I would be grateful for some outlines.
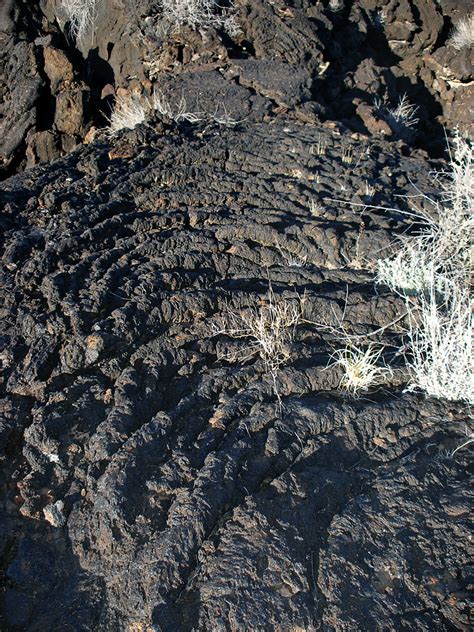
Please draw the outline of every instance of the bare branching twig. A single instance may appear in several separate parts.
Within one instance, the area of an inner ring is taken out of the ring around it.
[[[240,311],[236,311],[228,307],[222,318],[216,334],[226,335],[235,339],[244,339],[249,342],[243,348],[225,358],[231,361],[245,361],[258,355],[262,360],[266,371],[272,378],[275,393],[281,411],[282,404],[277,383],[277,376],[280,369],[290,358],[291,344],[293,343],[296,329],[302,320],[304,297],[288,298],[281,297],[275,293],[270,282],[267,297],[257,306],[250,306]]]

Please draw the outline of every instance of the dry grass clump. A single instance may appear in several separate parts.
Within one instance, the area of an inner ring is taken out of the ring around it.
[[[474,43],[474,12],[469,15],[461,19],[456,25],[451,33],[450,44],[458,50],[468,46],[472,46]]]
[[[109,119],[110,123],[109,134],[112,135],[123,129],[132,129],[146,121],[147,116],[149,109],[149,103],[142,97],[131,95],[127,97],[117,97],[114,107]]]
[[[159,0],[165,22],[169,32],[179,32],[183,27],[187,26],[194,30],[206,30],[210,28],[221,29],[225,30],[231,37],[239,35],[241,31],[235,16],[233,2],[229,2],[225,5],[216,0]]]
[[[266,371],[272,377],[275,393],[281,409],[281,400],[277,386],[277,375],[279,370],[290,358],[290,351],[294,338],[296,329],[302,320],[304,298],[299,297],[295,298],[286,298],[275,294],[270,283],[267,297],[257,306],[251,306],[240,311],[228,308],[221,321],[216,334],[223,334],[235,339],[245,339],[249,341],[243,348],[227,357],[231,361],[245,361],[258,355],[262,360]]]
[[[383,347],[370,343],[365,346],[360,346],[355,344],[348,338],[346,346],[344,348],[336,350],[331,357],[334,361],[330,366],[340,366],[344,372],[341,382],[341,387],[354,396],[358,396],[360,394],[385,383],[392,372],[390,368],[385,366],[381,365],[381,359]]]
[[[371,341],[370,337],[375,336],[393,326],[405,317],[405,315],[399,316],[395,320],[368,334],[360,335],[348,333],[344,325],[345,316],[348,303],[348,289],[342,316],[338,316],[333,309],[333,317],[336,324],[330,324],[326,322],[314,322],[305,320],[306,323],[317,326],[319,330],[326,330],[336,339],[343,342],[343,346],[336,349],[330,356],[327,368],[340,367],[343,373],[340,383],[341,388],[356,397],[388,382],[394,371],[385,362],[383,356],[385,348],[383,344]]]
[[[173,104],[160,89],[155,89],[153,96],[152,103],[153,109],[162,115],[178,123],[184,121],[194,124],[204,121],[209,122],[215,122],[220,125],[231,126],[237,125],[240,121],[232,118],[223,103],[218,103],[215,107],[214,112],[192,111],[188,108],[184,95]],[[194,100],[198,103],[198,97]]]
[[[420,120],[416,117],[416,113],[419,108],[409,102],[406,93],[400,98],[396,107],[392,108],[388,108],[388,110],[390,117],[397,125],[407,127],[414,127]]]
[[[87,34],[92,28],[95,22],[98,0],[60,0],[58,5],[69,22],[72,34],[76,37],[77,41],[82,41]]]
[[[184,96],[173,103],[161,90],[156,88],[151,99],[135,94],[117,97],[113,110],[109,118],[110,125],[109,134],[113,134],[123,129],[132,129],[138,125],[145,122],[149,114],[156,111],[165,117],[178,123],[185,121],[194,124],[203,121],[214,121],[221,125],[234,125],[240,122],[224,116],[218,117],[218,105],[214,114],[207,114],[203,112],[189,111]]]
[[[162,115],[176,122],[186,121],[192,123],[196,123],[203,120],[201,114],[197,112],[189,112],[186,104],[186,100],[183,95],[180,100],[173,106],[170,101],[161,90],[156,89],[153,95],[153,109],[157,111]]]
[[[416,116],[418,107],[410,103],[405,93],[399,100],[396,106],[391,107],[377,98],[374,103],[380,117],[386,121],[397,136],[408,139],[413,135],[414,129],[419,120]]]

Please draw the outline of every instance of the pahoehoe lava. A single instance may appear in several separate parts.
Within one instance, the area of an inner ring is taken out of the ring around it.
[[[368,1],[349,3],[333,17],[320,2],[242,3],[246,53],[214,33],[190,41],[203,57],[197,62],[175,43],[167,61],[180,57],[188,70],[169,72],[159,85],[174,95],[203,93],[198,106],[212,112],[223,98],[238,122],[221,126],[214,120],[178,124],[155,112],[144,124],[111,136],[101,132],[83,144],[91,125],[101,123],[103,76],[92,85],[70,40],[53,23],[54,2],[28,3],[9,0],[0,12],[10,47],[16,47],[8,69],[40,63],[31,57],[34,47],[54,46],[70,62],[70,83],[61,76],[54,88],[44,69],[15,79],[24,116],[12,126],[0,189],[2,242],[2,364],[0,438],[0,628],[9,631],[179,632],[244,631],[449,631],[470,629],[469,509],[472,504],[468,449],[446,456],[462,441],[468,408],[406,391],[402,367],[385,386],[356,399],[340,390],[341,368],[327,361],[339,341],[327,322],[341,321],[355,336],[380,331],[378,338],[396,356],[405,306],[404,298],[373,282],[373,268],[381,252],[390,252],[396,235],[413,229],[409,217],[394,208],[394,196],[432,189],[432,171],[444,169],[438,142],[430,143],[439,125],[426,123],[417,141],[385,136],[365,126],[377,123],[363,93],[371,82],[391,85],[399,78],[394,70],[349,80],[349,65],[361,75],[365,49],[377,43],[364,27],[358,37],[354,25],[380,7]],[[220,326],[229,310],[236,312],[265,302],[270,288],[279,299],[303,301],[304,316],[276,378],[281,407],[275,395],[275,384],[258,354],[245,357],[246,341],[230,337]],[[446,41],[445,24],[456,3],[416,2],[388,4],[383,28],[407,41],[397,50],[408,74],[414,67],[424,78]],[[106,24],[97,34],[99,57],[110,32],[109,61],[118,84],[149,57],[146,40],[125,45],[123,4],[139,19],[154,2],[112,2]],[[81,95],[81,115],[72,133],[58,125],[58,103],[69,90]],[[445,107],[439,82],[432,92],[415,82],[423,113],[444,111],[445,123],[456,116],[454,102]],[[418,25],[407,34],[389,18],[410,10]],[[344,39],[361,44],[354,59],[343,58]],[[335,38],[328,80],[320,66],[329,54],[331,32]],[[40,98],[49,115],[35,128]],[[226,70],[213,66],[216,53],[225,55]],[[329,30],[317,40],[314,32],[324,24]],[[32,33],[51,38],[33,45]],[[437,44],[429,58],[419,50]],[[21,28],[15,20],[29,14]]]

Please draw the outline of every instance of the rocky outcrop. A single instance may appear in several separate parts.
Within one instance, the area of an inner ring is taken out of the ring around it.
[[[467,630],[469,486],[464,451],[445,456],[462,438],[467,410],[403,392],[403,372],[396,372],[384,388],[356,400],[339,391],[340,373],[330,362],[330,354],[342,344],[328,326],[342,320],[347,331],[363,335],[391,324],[376,337],[388,350],[399,347],[403,300],[372,284],[371,266],[406,223],[404,214],[372,208],[393,205],[390,192],[429,187],[426,154],[405,157],[384,139],[372,144],[334,128],[285,122],[271,124],[246,121],[230,128],[209,124],[173,126],[157,119],[135,130],[78,148],[48,167],[38,167],[7,180],[0,188],[3,203],[5,343],[3,392],[1,510],[2,628],[13,631],[54,629],[89,630],[328,630],[369,629]],[[260,358],[247,350],[251,341],[228,336],[221,326],[228,315],[268,301],[269,283],[279,300],[303,301],[304,316],[275,382],[282,404],[278,406],[274,382]]]
[[[393,249],[394,234],[416,230],[403,195],[433,190],[432,172],[446,167],[438,157],[445,143],[442,125],[471,131],[472,47],[453,48],[450,28],[466,13],[466,4],[452,0],[330,2],[235,2],[240,31],[167,29],[160,2],[153,0],[96,1],[95,26],[75,39],[69,18],[56,0],[6,0],[0,8],[0,171],[2,332],[0,410],[0,628],[7,631],[138,632],[421,630],[447,632],[469,629],[469,509],[472,493],[467,474],[468,448],[452,454],[469,428],[469,409],[405,391],[402,334],[406,319],[404,299],[373,283],[375,262]],[[381,345],[392,372],[383,387],[356,398],[343,391],[334,352],[346,344],[345,332]],[[259,313],[272,301],[294,308],[299,315],[273,372],[248,332],[228,324]],[[146,106],[146,121],[132,130],[109,134],[104,130],[115,98],[132,94]],[[392,113],[403,94],[416,108],[417,125],[404,125]],[[162,95],[164,106],[152,112],[152,94]],[[187,114],[175,124],[172,110]]]
[[[330,120],[340,122],[353,131],[405,141],[440,156],[444,148],[443,127],[458,127],[466,134],[472,133],[472,46],[457,50],[449,43],[452,26],[468,13],[465,3],[424,0],[398,2],[365,0],[348,4],[300,2],[290,5],[253,0],[249,3],[236,2],[235,11],[240,30],[231,36],[221,30],[194,31],[187,27],[170,32],[158,0],[96,1],[93,25],[76,40],[67,15],[56,0],[28,3],[11,0],[2,7],[1,24],[3,83],[0,159],[3,177],[37,163],[49,161],[69,151],[88,136],[91,127],[107,126],[115,91],[149,96],[156,90],[165,90],[168,98],[177,103],[184,99],[188,106],[210,118],[262,120],[281,115],[311,123]],[[377,101],[390,110],[404,97],[417,108],[418,126],[407,133],[378,115],[374,108]]]
[[[6,33],[4,29],[12,26],[3,14],[2,32],[0,32],[0,63],[2,68],[0,114],[0,166],[3,172],[7,172],[14,163],[15,159],[24,149],[24,145],[27,134],[34,127],[37,116],[37,108],[43,83],[42,79],[38,72],[33,45],[25,41],[15,41],[15,37]]]

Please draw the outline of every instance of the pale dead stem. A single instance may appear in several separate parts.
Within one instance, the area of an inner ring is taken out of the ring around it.
[[[238,311],[234,310],[228,304],[214,335],[225,335],[235,339],[244,339],[249,340],[249,344],[238,350],[225,356],[226,360],[244,362],[255,356],[261,357],[266,371],[271,377],[280,412],[282,411],[282,401],[277,382],[278,373],[281,367],[288,362],[291,356],[291,346],[294,340],[296,329],[302,320],[305,297],[300,296],[288,298],[275,294],[270,281],[269,288],[266,298],[257,306],[250,306]]]

